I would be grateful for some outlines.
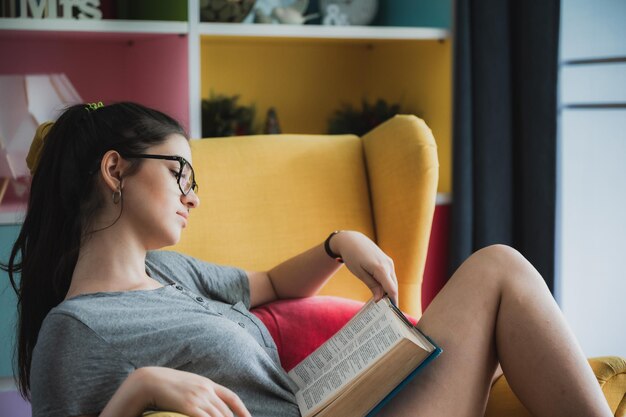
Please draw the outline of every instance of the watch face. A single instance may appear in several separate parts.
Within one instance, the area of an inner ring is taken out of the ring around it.
[[[340,22],[341,22],[344,15],[347,20],[346,24],[355,25],[366,25],[372,22],[377,13],[378,5],[378,0],[319,0],[319,8],[325,18],[330,18],[331,22],[334,17]],[[329,14],[335,14],[338,12],[340,16],[332,16]],[[329,10],[328,6],[332,6]]]

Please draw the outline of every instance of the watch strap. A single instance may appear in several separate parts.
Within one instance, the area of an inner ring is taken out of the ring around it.
[[[340,263],[344,263],[344,262],[341,256],[333,252],[331,248],[330,247],[330,241],[332,237],[341,232],[340,230],[336,230],[331,233],[326,239],[324,243],[324,248],[327,254],[338,262]]]

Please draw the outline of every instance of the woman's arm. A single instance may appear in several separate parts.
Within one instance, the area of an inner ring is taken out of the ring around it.
[[[249,272],[251,306],[254,307],[278,299],[307,297],[315,295],[324,284],[343,265],[335,260],[329,257],[322,243],[280,264],[266,272]],[[342,257],[349,270],[369,287],[378,301],[386,293],[397,302],[397,282],[392,260],[377,246],[371,240],[361,233],[353,231],[342,231],[332,237],[329,243],[332,251]]]
[[[182,413],[192,417],[211,417],[232,416],[233,412],[242,417],[251,417],[240,398],[232,391],[204,377],[195,374],[162,367],[147,367],[138,369],[129,375],[116,391],[98,417],[136,417],[141,415],[145,409],[149,407]]]

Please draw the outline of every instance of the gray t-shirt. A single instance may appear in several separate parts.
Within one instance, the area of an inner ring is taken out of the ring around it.
[[[215,265],[173,252],[149,252],[146,261],[146,269],[150,276],[165,285],[159,289],[85,294],[66,300],[50,311],[43,323],[33,354],[31,369],[31,384],[33,417],[65,417],[86,414],[97,414],[103,409],[121,383],[137,368],[148,366],[161,366],[200,374],[236,392],[254,417],[291,417],[300,416],[293,392],[294,386],[280,365],[275,344],[262,322],[249,312],[249,286],[245,272],[239,269]]]

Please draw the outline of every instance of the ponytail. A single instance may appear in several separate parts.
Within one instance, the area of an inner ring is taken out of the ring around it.
[[[103,204],[98,189],[99,162],[107,150],[117,150],[120,154],[143,153],[149,147],[163,142],[171,134],[187,135],[179,123],[161,112],[137,104],[125,102],[94,108],[84,104],[70,106],[47,131],[43,145],[40,152],[31,150],[28,158],[36,160],[25,219],[11,253],[7,264],[0,264],[0,268],[8,272],[11,284],[18,297],[17,366],[15,372],[21,394],[25,399],[30,399],[30,368],[33,352],[43,321],[50,310],[62,302],[68,291],[81,246],[91,225],[90,221]],[[142,160],[133,160],[130,171],[138,168]]]

